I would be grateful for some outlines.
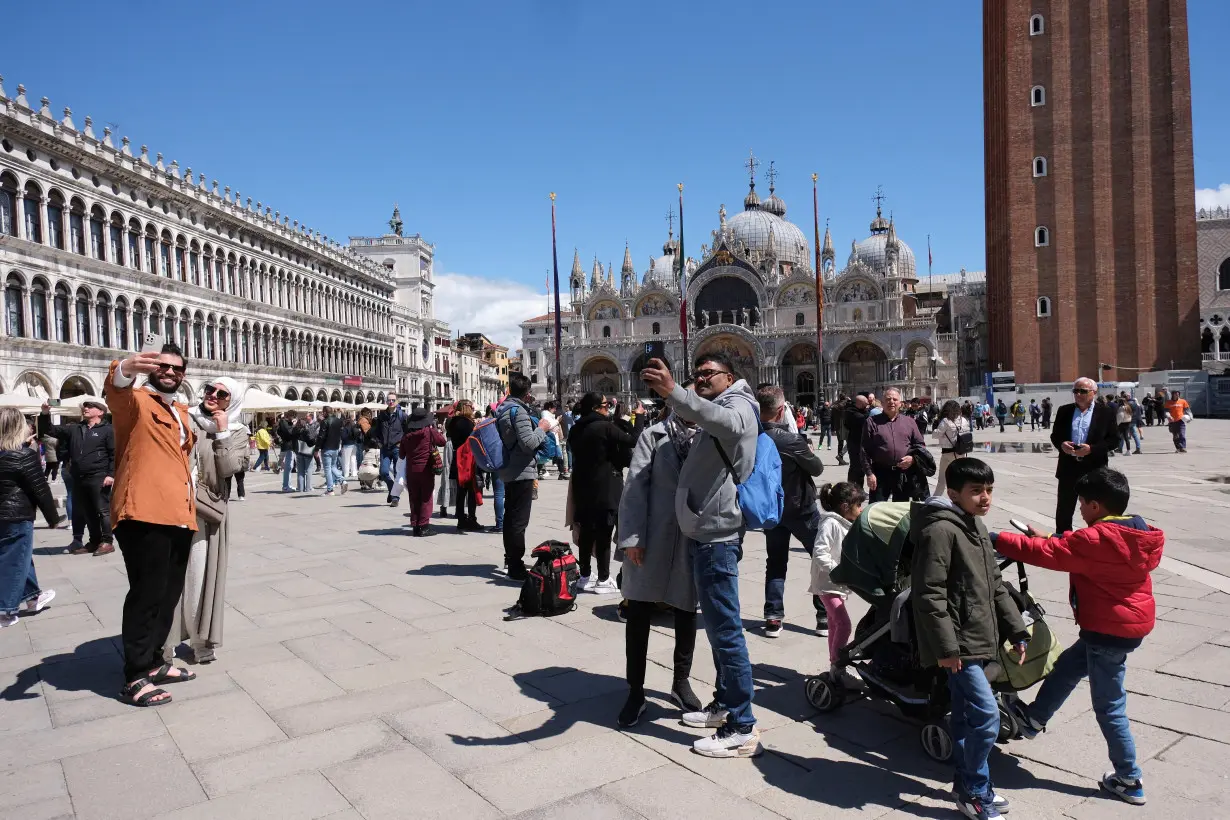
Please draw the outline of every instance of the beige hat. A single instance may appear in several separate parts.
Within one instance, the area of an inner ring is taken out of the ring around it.
[[[109,413],[109,407],[104,398],[96,396],[90,396],[88,399],[81,402],[82,410],[87,405],[91,405],[102,409],[105,413]]]

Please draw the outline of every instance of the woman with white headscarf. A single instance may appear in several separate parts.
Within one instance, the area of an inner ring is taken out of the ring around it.
[[[164,661],[172,663],[177,645],[186,640],[191,650],[190,662],[207,663],[213,661],[216,648],[222,645],[225,582],[227,573],[229,520],[226,486],[228,480],[245,467],[249,451],[247,427],[240,421],[245,385],[223,376],[203,385],[201,403],[188,411],[197,435],[197,442],[192,454],[194,479],[196,484],[198,530],[194,536],[182,597],[164,651]]]

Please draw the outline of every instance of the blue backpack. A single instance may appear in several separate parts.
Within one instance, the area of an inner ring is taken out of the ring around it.
[[[475,427],[467,443],[471,450],[476,468],[484,472],[494,473],[502,469],[506,460],[507,450],[497,427],[497,419],[493,417],[479,422]]]
[[[758,433],[753,470],[746,480],[740,484],[732,463],[717,438],[713,439],[719,454],[736,485],[737,499],[746,529],[765,531],[779,525],[784,509],[784,490],[782,484],[782,461],[776,445],[757,420]]]

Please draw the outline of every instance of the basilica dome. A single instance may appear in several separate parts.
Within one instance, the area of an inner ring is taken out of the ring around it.
[[[753,201],[754,188],[745,201],[745,210],[729,219],[726,224],[736,239],[741,241],[750,250],[765,255],[773,254],[779,262],[788,263],[809,269],[811,263],[808,244],[804,234],[797,226],[772,211],[778,211],[784,215],[785,203],[779,198],[772,194],[763,206],[758,199]],[[768,243],[772,232],[773,247]],[[774,210],[765,210],[765,205],[770,205]]]
[[[900,276],[907,279],[916,279],[916,263],[912,249],[903,241],[896,237],[895,229],[891,222],[884,220],[879,212],[871,225],[872,235],[854,244],[849,262],[860,262],[882,275],[886,272],[886,249],[890,241],[895,243],[898,249],[898,271]]]

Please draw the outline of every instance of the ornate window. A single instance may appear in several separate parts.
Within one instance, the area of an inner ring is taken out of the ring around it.
[[[61,250],[65,249],[64,228],[64,200],[58,192],[52,191],[49,197],[47,208],[48,240],[51,246]]]
[[[87,347],[91,344],[90,337],[90,310],[91,306],[88,295],[84,289],[79,289],[76,297],[75,312],[76,344]]]
[[[47,305],[47,290],[42,280],[35,279],[31,291],[30,299],[31,303],[32,328],[35,339],[46,341],[49,337]]]
[[[66,285],[60,284],[55,287],[53,310],[55,341],[66,343],[70,342],[70,322],[69,309],[70,295]]]
[[[1033,14],[1030,19],[1029,28],[1030,36],[1036,36],[1044,33],[1045,28],[1044,17],[1040,14]]]
[[[85,255],[85,219],[84,208],[79,200],[74,200],[70,207],[69,229],[70,237],[70,249],[73,253]]]
[[[1048,175],[1047,166],[1047,161],[1045,157],[1034,157],[1033,164],[1033,177],[1044,177]]]
[[[96,206],[91,211],[89,222],[90,236],[90,249],[92,257],[99,260],[105,260],[104,220],[101,209]]]
[[[129,337],[128,314],[127,301],[122,297],[117,297],[114,312],[114,320],[116,343],[116,347],[123,350],[130,349]]]
[[[800,327],[805,325],[805,315],[801,312],[796,312],[794,319],[794,325]]]
[[[1219,266],[1218,269],[1217,290],[1230,290],[1230,258],[1226,258]]]
[[[95,309],[95,337],[97,345],[104,348],[112,347],[109,330],[111,307],[110,298],[104,293],[99,293],[96,298]]]
[[[16,208],[16,187],[12,178],[7,175],[0,179],[0,235],[17,236],[17,224],[15,212]]]
[[[42,243],[41,195],[39,189],[32,183],[28,183],[25,190],[24,207],[24,213],[26,233],[26,238],[33,242]]]
[[[1049,297],[1043,296],[1037,298],[1036,307],[1036,315],[1040,318],[1047,318],[1051,316],[1051,301]]]
[[[148,318],[144,302],[138,299],[133,303],[133,322],[134,348],[139,346],[146,331]],[[155,323],[158,318],[154,317]]]
[[[127,240],[128,258],[128,265],[136,270],[141,270],[142,266],[140,256],[140,225],[134,221],[129,224]]]
[[[602,338],[610,338],[612,334],[611,335],[611,330],[610,326],[603,326],[602,333]]]
[[[1046,227],[1040,226],[1035,229],[1035,247],[1044,247],[1049,246],[1049,231]]]
[[[660,323],[654,322],[652,325],[652,335],[659,335],[661,331],[660,328]]]
[[[123,224],[118,215],[113,215],[109,229],[109,243],[110,261],[115,264],[120,265],[124,265],[123,250]]]
[[[1037,107],[1045,105],[1045,91],[1044,87],[1040,85],[1032,86],[1031,93],[1031,106]]]
[[[9,336],[21,337],[25,336],[24,323],[24,299],[22,281],[16,274],[11,274],[7,277],[5,291],[5,317],[6,331]]]

